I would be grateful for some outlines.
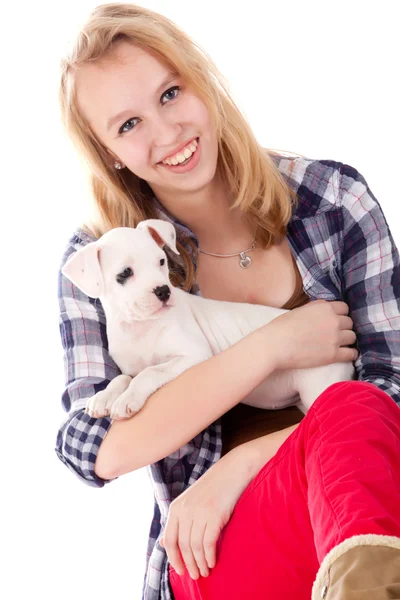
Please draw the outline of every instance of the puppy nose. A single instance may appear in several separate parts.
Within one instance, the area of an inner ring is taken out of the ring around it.
[[[168,285],[162,285],[164,286],[159,286],[154,289],[153,291],[157,297],[160,301],[167,301],[169,298],[171,293],[170,289]]]

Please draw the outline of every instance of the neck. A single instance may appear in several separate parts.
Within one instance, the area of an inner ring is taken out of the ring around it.
[[[160,191],[153,190],[160,203],[167,209],[170,214],[188,227],[198,238],[201,250],[222,254],[240,251],[251,246],[255,233],[254,227],[248,221],[247,217],[237,209],[230,210],[233,200],[223,183],[214,181],[212,188],[208,187],[194,192],[174,192],[172,196]]]

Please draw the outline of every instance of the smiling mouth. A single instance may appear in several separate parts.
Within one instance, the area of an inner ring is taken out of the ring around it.
[[[157,165],[165,166],[170,167],[176,167],[183,166],[190,162],[192,158],[196,153],[199,142],[199,138],[196,138],[194,141],[187,145],[185,149],[190,149],[191,155],[181,162],[178,162],[176,157],[180,154],[183,158],[185,156],[184,151],[179,152],[171,157],[164,159],[170,161],[174,158],[174,162],[169,164],[164,161],[157,162]],[[189,147],[191,146],[196,148],[193,150]]]

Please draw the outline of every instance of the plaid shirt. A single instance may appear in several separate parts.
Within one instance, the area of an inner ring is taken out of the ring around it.
[[[357,379],[374,383],[400,404],[400,271],[399,254],[380,206],[360,173],[350,166],[329,160],[312,160],[301,157],[272,156],[282,175],[297,194],[299,202],[287,227],[287,236],[303,280],[304,289],[311,299],[344,300],[349,306],[360,353],[356,366]],[[59,272],[60,329],[64,354],[66,388],[62,396],[63,408],[68,414],[57,435],[56,451],[61,461],[84,482],[95,487],[100,487],[109,482],[96,477],[94,465],[99,447],[112,422],[109,418],[92,418],[83,412],[87,399],[104,388],[120,371],[109,355],[104,311],[99,300],[89,298]],[[148,467],[155,495],[154,515],[150,530],[142,600],[168,600],[173,598],[169,583],[167,555],[157,541],[165,526],[170,502],[197,480],[221,457],[221,427],[219,419],[173,454]],[[60,268],[71,254],[95,239],[78,229],[69,241]],[[181,223],[172,218],[154,197],[160,218],[174,222],[178,234],[183,233],[198,242],[192,232]],[[196,283],[191,293],[202,295]]]

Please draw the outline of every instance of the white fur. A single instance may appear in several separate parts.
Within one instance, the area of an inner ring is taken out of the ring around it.
[[[123,374],[110,381],[106,389],[89,399],[87,410],[92,417],[108,415],[116,419],[126,418],[140,410],[150,395],[187,369],[222,351],[252,332],[287,311],[266,306],[210,300],[190,294],[170,284],[167,257],[162,247],[167,244],[177,255],[175,227],[167,221],[154,219],[143,221],[135,228],[115,228],[73,254],[62,269],[63,274],[90,297],[100,298],[106,315],[109,352]],[[351,362],[306,369],[275,371],[242,402],[269,410],[295,404],[305,413],[316,398],[330,385],[336,382],[352,379],[355,371]],[[168,300],[161,301],[153,291],[167,285],[171,294]],[[117,282],[116,276],[129,267],[134,273],[122,284]]]

